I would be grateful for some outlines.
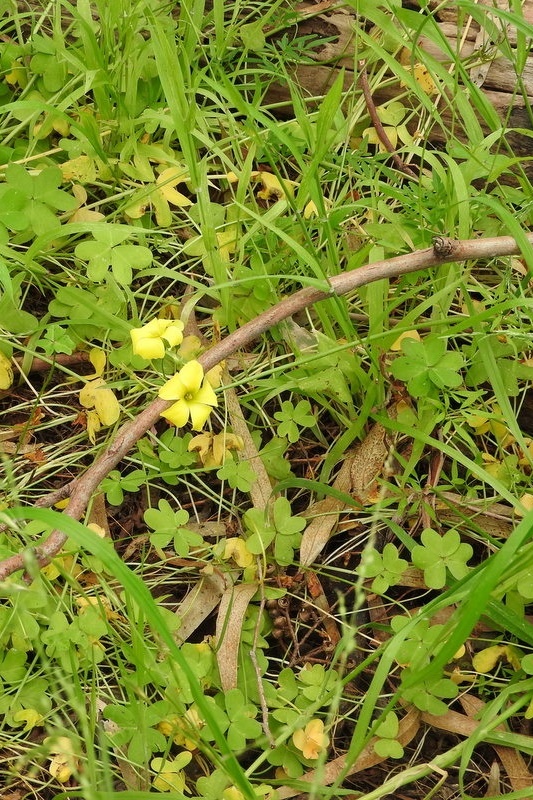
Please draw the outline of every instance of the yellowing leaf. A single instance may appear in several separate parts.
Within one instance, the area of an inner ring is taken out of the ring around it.
[[[120,415],[120,407],[117,399],[112,391],[101,377],[98,377],[93,380],[89,380],[84,386],[79,394],[79,400],[81,405],[86,409],[90,409],[87,414],[87,430],[90,441],[94,444],[96,435],[102,425],[107,426],[113,425],[118,419]]]
[[[182,769],[185,766],[189,763],[192,757],[191,752],[181,752],[175,759],[171,760],[160,758],[153,758],[150,764],[153,770],[158,773],[157,777],[153,780],[153,787],[159,791],[164,792],[168,792],[172,791],[182,793],[186,790],[185,776]]]
[[[257,177],[264,188],[257,192],[257,197],[266,200],[278,200],[288,196],[292,197],[294,193],[294,187],[298,186],[297,182],[289,180],[280,180],[274,174],[264,171],[260,171]]]
[[[417,330],[411,329],[413,330],[404,331],[398,336],[390,347],[391,352],[397,352],[401,350],[401,344],[403,340],[408,339],[413,339],[417,341],[421,341],[421,338]]]
[[[94,445],[96,441],[96,434],[100,431],[101,427],[101,423],[98,415],[96,411],[88,411],[86,418],[86,426],[89,439]]]
[[[245,568],[252,565],[254,562],[254,557],[246,547],[246,542],[242,539],[237,537],[227,538],[224,553],[224,559],[228,560],[231,559],[240,567]]]
[[[310,200],[306,205],[304,209],[303,214],[304,219],[309,219],[315,217],[319,215],[319,211],[314,201]],[[323,198],[324,207],[327,212],[331,207],[331,201],[327,198]]]
[[[508,646],[502,645],[493,645],[482,650],[474,655],[472,659],[472,664],[475,671],[479,673],[487,673],[491,671],[505,654]]]
[[[167,202],[178,207],[184,207],[192,205],[192,201],[174,188],[177,184],[185,182],[188,178],[188,172],[184,168],[170,167],[161,172],[156,180],[156,184],[161,194]]]
[[[207,467],[221,466],[230,455],[232,450],[242,450],[244,446],[243,440],[240,436],[223,431],[215,435],[210,432],[204,432],[192,438],[188,446],[189,452],[197,451],[203,465]]]
[[[72,741],[67,737],[49,737],[44,740],[44,744],[50,743],[50,752],[52,756],[50,759],[49,773],[57,780],[61,783],[66,783],[70,778],[78,766],[78,760],[75,755]]]
[[[522,508],[517,508],[515,513],[519,516],[523,517],[527,513],[533,509],[533,493],[524,493],[520,499],[520,501]]]
[[[91,363],[95,369],[94,375],[87,376],[88,379],[92,378],[101,377],[105,368],[106,362],[106,356],[103,350],[96,348],[92,348],[89,354],[89,359]]]
[[[25,723],[23,731],[29,731],[36,727],[41,726],[44,721],[44,717],[36,709],[30,708],[28,709],[21,709],[13,714],[13,718],[14,722],[19,723],[23,722]]]
[[[207,372],[205,376],[208,381],[214,390],[221,386],[224,364],[225,363],[221,362]]]
[[[88,528],[97,534],[100,538],[104,539],[107,535],[106,532],[103,527],[94,522],[92,522],[87,525],[87,529]]]
[[[244,796],[242,792],[234,786],[227,787],[222,793],[222,800],[244,800]]]
[[[80,183],[92,183],[96,180],[97,174],[96,164],[90,156],[86,155],[81,155],[59,165],[63,176],[63,181],[76,181]],[[86,195],[84,202],[88,199]]]
[[[101,423],[106,426],[114,424],[118,419],[120,415],[120,406],[112,390],[108,388],[105,382],[101,377],[94,380],[88,381],[79,394],[79,399],[82,406],[89,409],[94,408],[98,416]]]
[[[11,364],[10,360],[0,351],[0,390],[7,390],[12,385],[14,378],[13,370]]]
[[[417,62],[412,69],[413,76],[424,92],[429,95],[435,94],[438,90],[431,74],[425,65],[419,62]]]

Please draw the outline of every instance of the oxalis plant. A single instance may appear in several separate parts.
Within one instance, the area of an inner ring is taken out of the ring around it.
[[[264,325],[291,315],[298,304],[311,302],[305,289],[255,321],[197,358],[188,361],[158,389],[158,398],[118,433],[99,461],[64,491],[71,499],[61,518],[57,512],[43,509],[11,509],[3,512],[7,519],[35,519],[55,528],[40,548],[4,559],[0,567],[5,588],[18,586],[5,579],[21,568],[33,577],[31,587],[13,595],[14,612],[4,626],[4,640],[11,642],[10,654],[3,659],[8,682],[21,677],[28,647],[32,647],[46,618],[47,631],[38,637],[45,657],[67,675],[102,660],[102,639],[108,635],[110,623],[121,616],[104,596],[95,604],[81,594],[77,616],[54,610],[46,617],[47,597],[40,571],[70,541],[63,560],[82,544],[98,561],[88,560],[91,569],[114,575],[126,589],[129,600],[169,650],[164,660],[157,656],[159,646],[155,646],[143,681],[165,686],[168,700],[149,703],[142,713],[152,736],[140,735],[136,723],[139,705],[107,704],[104,715],[118,730],[110,738],[135,764],[147,759],[157,776],[153,785],[157,790],[184,792],[186,784],[185,770],[197,748],[216,746],[227,765],[197,782],[203,798],[221,792],[228,797],[276,795],[272,785],[249,785],[234,754],[265,739],[271,743],[266,762],[281,767],[287,777],[298,778],[326,753],[330,741],[323,709],[339,698],[343,682],[338,674],[317,665],[300,673],[286,668],[274,683],[244,670],[244,688],[225,689],[220,685],[212,645],[177,645],[167,617],[162,615],[143,583],[129,571],[105,542],[72,519],[82,514],[93,491],[160,415],[179,428],[190,422],[194,430],[201,431],[218,402],[215,390],[221,384],[215,349],[226,358],[249,337],[256,336]],[[422,618],[397,616],[392,620],[393,644],[388,649],[401,671],[400,695],[422,713],[442,714],[447,712],[446,701],[458,696],[458,683],[434,667],[440,661],[442,666],[461,653],[454,645],[468,634],[474,618],[468,615],[455,625],[432,624],[428,616],[430,605]],[[268,513],[255,508],[244,515],[245,539],[229,540],[221,559],[229,559],[255,581],[254,557],[272,551],[273,561],[283,567],[292,563],[306,520],[292,516],[288,499],[279,496]],[[460,597],[472,551],[453,530],[441,536],[428,527],[411,551],[411,563],[423,571],[423,583],[430,589],[443,589],[450,575],[460,583],[450,594]],[[187,529],[188,514],[163,500],[144,514],[155,550],[162,550],[172,538],[178,557],[203,547],[203,536]],[[134,354],[148,360],[164,356],[167,349],[183,343],[183,324],[180,320],[156,319],[130,332]],[[369,549],[358,571],[362,579],[372,579],[371,589],[381,595],[400,582],[408,564],[389,543],[382,553]],[[14,707],[4,709],[10,724],[34,728],[51,712],[46,683],[24,687]],[[342,276],[341,289],[377,276],[413,270],[420,260],[438,262],[443,259],[432,250],[398,259]],[[404,753],[398,715],[387,710],[376,725],[368,724],[375,736],[374,751],[380,757],[400,758]],[[80,766],[80,755],[71,750],[70,739],[64,737],[50,746],[50,775],[65,783]],[[240,647],[245,660],[247,648],[262,654],[268,632],[261,614],[243,626]],[[469,259],[479,248],[516,252],[516,244],[507,238],[486,241],[446,243]],[[421,390],[429,390],[429,384],[419,382],[425,371],[439,368],[408,360],[394,371],[412,369]],[[507,542],[516,553],[529,531],[524,522]],[[305,425],[313,420],[296,413],[295,424]],[[521,670],[521,653],[514,655],[514,667]],[[185,748],[177,755],[169,753],[172,744]],[[100,382],[94,392],[110,391]],[[80,648],[73,661],[70,648]],[[443,260],[457,259],[449,252]]]
[[[335,797],[356,787],[368,798],[394,796],[416,780],[424,797],[459,764],[461,780],[476,742],[532,755],[526,725],[532,715],[530,514],[526,518],[532,449],[514,414],[530,378],[530,333],[515,312],[525,296],[532,241],[520,191],[498,185],[498,201],[478,189],[480,179],[495,182],[513,159],[490,151],[500,129],[487,138],[459,96],[473,146],[423,154],[409,117],[415,101],[420,132],[456,87],[452,75],[429,59],[430,70],[418,61],[419,14],[367,3],[368,24],[358,32],[359,81],[353,95],[337,80],[316,111],[308,108],[287,74],[295,118],[275,121],[261,91],[292,63],[315,59],[317,41],[292,36],[293,11],[262,6],[257,20],[249,10],[183,2],[175,19],[163,3],[53,4],[36,19],[16,16],[0,49],[3,129],[0,228],[0,385],[10,416],[1,440],[6,482],[0,539],[0,657],[2,754],[9,791],[47,797],[286,798],[304,793]],[[446,750],[410,760],[416,735],[440,728],[466,737]],[[471,268],[505,256],[513,258],[498,287],[485,284]],[[395,65],[405,98],[376,104],[373,93]],[[363,784],[364,770],[388,760],[380,787]],[[420,173],[395,151],[404,145],[426,165]],[[495,123],[473,83],[471,95],[494,129]],[[480,501],[491,491],[505,503],[487,511]],[[529,791],[527,763],[517,780]],[[507,717],[523,731],[499,729]],[[425,32],[436,37],[431,14]]]

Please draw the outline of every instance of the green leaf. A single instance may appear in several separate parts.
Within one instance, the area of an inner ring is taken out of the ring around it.
[[[239,25],[239,35],[246,50],[251,50],[255,52],[261,51],[265,46],[266,40],[263,31],[263,24],[261,19],[256,22]]]
[[[230,487],[246,493],[250,491],[252,485],[257,479],[257,475],[247,461],[238,461],[228,458],[217,472],[217,476],[220,480],[227,481]]]

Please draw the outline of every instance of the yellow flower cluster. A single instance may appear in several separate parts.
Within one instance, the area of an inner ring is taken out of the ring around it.
[[[213,387],[220,384],[220,368],[216,368],[205,377],[203,367],[196,359],[187,362],[180,371],[164,384],[159,391],[159,398],[175,402],[161,415],[177,427],[183,427],[190,419],[193,429],[199,431],[203,428],[213,408],[217,406],[217,400]],[[146,359],[164,358],[166,346],[175,347],[183,342],[183,323],[179,320],[170,320],[157,318],[137,329],[131,329],[130,334],[134,353]]]

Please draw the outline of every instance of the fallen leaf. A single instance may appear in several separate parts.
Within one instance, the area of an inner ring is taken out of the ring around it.
[[[258,583],[251,583],[228,587],[222,596],[216,622],[217,660],[221,681],[221,685],[224,692],[237,687],[238,654],[242,628],[247,608],[258,587]]]

